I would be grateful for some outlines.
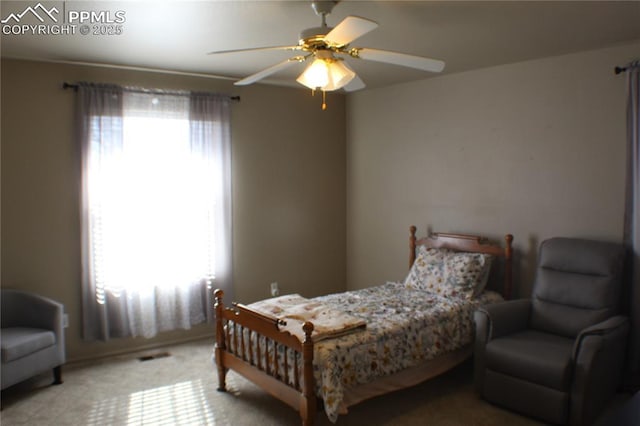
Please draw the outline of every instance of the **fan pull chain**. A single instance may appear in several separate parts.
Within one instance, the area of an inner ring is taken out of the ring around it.
[[[321,90],[322,92],[322,110],[326,110],[327,109],[326,98],[326,92],[325,90]],[[315,96],[316,89],[311,89],[311,92],[312,96]]]

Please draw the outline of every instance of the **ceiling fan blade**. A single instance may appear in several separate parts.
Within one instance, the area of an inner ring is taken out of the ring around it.
[[[374,21],[359,17],[353,16],[348,16],[344,19],[325,36],[324,39],[327,43],[339,46],[345,45],[360,37],[378,27],[378,24]]]
[[[362,48],[360,49],[355,49],[357,53],[355,56],[362,59],[388,63],[422,70],[432,72],[441,72],[444,68],[445,64],[443,61],[417,56],[397,52],[366,48]]]
[[[365,84],[360,77],[356,75],[347,85],[342,88],[347,92],[351,92],[356,91],[362,89],[367,86]]]
[[[221,54],[231,53],[248,52],[258,51],[279,50],[299,50],[299,46],[270,46],[254,48],[236,49],[216,51],[212,51],[207,53],[208,55]]]
[[[245,78],[235,82],[234,85],[240,86],[247,85],[251,84],[266,77],[279,71],[295,63],[304,61],[305,58],[299,56],[297,57],[293,57],[272,66],[249,76]]]

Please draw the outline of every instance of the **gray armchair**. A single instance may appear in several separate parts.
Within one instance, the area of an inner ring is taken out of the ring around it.
[[[475,312],[476,332],[474,367],[475,385],[480,394],[489,401],[550,423],[560,424],[585,425],[592,423],[615,391],[621,378],[628,328],[628,319],[621,315],[622,275],[624,248],[618,244],[566,238],[552,238],[541,243],[535,282],[531,299],[514,300],[486,306]]]
[[[30,293],[8,289],[1,289],[1,322],[0,335],[1,357],[1,390],[36,375],[52,370],[54,374],[54,384],[62,384],[61,367],[65,360],[65,345],[63,324],[64,306],[50,299]]]

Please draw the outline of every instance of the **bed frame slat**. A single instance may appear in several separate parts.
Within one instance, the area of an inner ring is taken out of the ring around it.
[[[272,341],[268,338],[265,338],[265,349],[264,354],[265,370],[268,375],[272,375],[271,372],[271,362],[269,358],[269,343]]]
[[[257,356],[256,354],[257,361],[257,365],[258,369],[262,370],[262,365],[261,361],[262,361],[260,346],[261,336],[258,335],[257,340],[256,338]]]
[[[279,376],[278,365],[279,367],[279,346],[275,341],[274,343],[274,377],[278,378]]]
[[[240,326],[240,330],[241,348],[241,357],[245,362],[247,357],[246,355],[245,348],[245,335],[244,330],[245,332],[245,328],[244,326]]]
[[[254,365],[253,358],[253,348],[252,337],[253,331],[249,329],[248,334],[248,360],[249,364]]]
[[[299,374],[298,361],[298,357],[295,357],[294,355],[294,388],[299,389],[300,389],[299,380]]]
[[[285,346],[284,348],[284,367],[283,365],[284,371],[284,381],[287,385],[289,382],[288,354],[289,352],[287,348]]]

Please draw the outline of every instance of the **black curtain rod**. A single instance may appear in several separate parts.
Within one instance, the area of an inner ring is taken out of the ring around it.
[[[75,91],[77,91],[78,87],[78,84],[74,84],[66,82],[63,82],[63,89],[71,89]],[[144,90],[140,90],[140,92],[149,93],[155,93],[153,92],[161,93],[165,93],[169,92],[170,94],[170,91],[164,91]],[[229,99],[235,101],[240,101],[240,96],[229,96]]]
[[[616,75],[627,71],[633,69],[640,67],[640,60],[635,60],[631,62],[624,66],[615,66],[614,71]]]

